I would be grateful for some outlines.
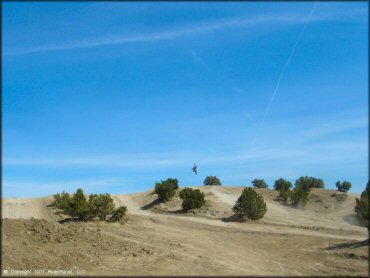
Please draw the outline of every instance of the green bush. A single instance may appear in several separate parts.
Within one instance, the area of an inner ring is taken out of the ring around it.
[[[351,187],[352,186],[350,182],[346,181],[341,182],[339,181],[336,182],[336,187],[337,187],[339,191],[343,192],[347,192]]]
[[[182,205],[183,210],[188,211],[188,210],[202,207],[205,203],[205,195],[198,189],[184,188],[184,189],[180,191],[179,195],[182,200],[183,200]]]
[[[80,220],[85,220],[89,218],[89,209],[88,202],[83,192],[83,189],[78,189],[72,196],[69,208],[67,208],[66,213],[73,217],[77,217]]]
[[[178,184],[178,180],[176,179],[168,178],[167,181],[168,182],[172,184],[174,189],[178,189],[179,188]]]
[[[262,218],[265,214],[267,211],[266,204],[262,196],[262,195],[257,192],[252,188],[245,188],[233,208],[233,212],[244,218],[248,218],[253,220],[257,220]]]
[[[310,188],[308,187],[304,187],[303,185],[299,184],[298,184],[293,191],[289,194],[289,198],[291,199],[293,206],[303,208],[306,204],[308,200],[310,192]]]
[[[123,206],[121,206],[114,210],[110,218],[109,217],[109,222],[123,222],[125,216],[127,211],[127,207]]]
[[[296,180],[295,184],[296,188],[297,186],[301,186],[304,188],[324,188],[324,184],[323,180],[318,178],[310,177],[305,176],[304,178],[303,176]]]
[[[279,198],[280,198],[285,202],[287,202],[290,196],[291,192],[290,188],[292,187],[292,183],[282,178],[279,179],[274,181],[274,188],[275,190],[279,190]]]
[[[156,183],[155,188],[155,192],[158,196],[158,201],[159,199],[162,203],[163,202],[170,200],[175,194],[178,187],[178,184],[177,179],[167,179],[167,180],[159,182]]]
[[[53,195],[54,199],[53,203],[51,204],[55,207],[63,211],[67,211],[70,206],[71,201],[71,197],[70,194],[64,191],[60,194],[58,193]]]
[[[275,190],[279,190],[280,192],[280,190],[287,191],[292,187],[292,183],[282,178],[279,178],[281,179],[275,180],[274,187]]]
[[[207,176],[204,181],[204,185],[221,185],[221,181],[215,176]]]
[[[253,186],[257,188],[268,188],[268,186],[266,182],[262,179],[254,179],[252,182]]]
[[[98,195],[96,194],[91,194],[89,197],[88,203],[89,211],[89,218],[92,219],[98,216],[99,208],[97,204],[98,203],[97,198],[98,200]]]
[[[369,206],[370,186],[370,182],[368,182],[366,188],[361,194],[360,198],[356,198],[356,202],[355,211],[362,225],[368,228],[369,231],[370,227],[370,221]]]
[[[93,194],[89,196],[89,203],[88,201],[89,209],[89,217],[92,218],[99,217],[100,220],[106,220],[107,216],[112,214],[114,210],[114,202],[112,198],[109,194],[103,194],[95,195],[97,194]]]
[[[89,196],[89,200],[87,200],[84,194],[82,189],[78,189],[72,196],[64,191],[60,194],[59,193],[54,195],[54,200],[52,203],[52,205],[59,209],[63,211],[63,213],[76,218],[80,220],[86,220],[93,219],[98,216],[100,220],[106,220],[109,215],[113,215],[115,212],[118,213],[121,211],[116,212],[114,204],[112,197],[108,194],[92,194]]]
[[[289,189],[286,190],[283,186],[279,191],[279,197],[286,203],[290,197],[290,196],[292,193],[293,192]]]

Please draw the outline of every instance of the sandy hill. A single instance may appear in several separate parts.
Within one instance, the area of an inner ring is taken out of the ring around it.
[[[368,268],[368,236],[367,229],[360,226],[354,212],[356,194],[338,192],[334,190],[313,189],[308,203],[305,209],[298,209],[285,205],[277,200],[278,192],[266,189],[257,189],[263,196],[267,204],[267,212],[263,219],[244,223],[234,222],[231,209],[244,188],[240,186],[196,186],[205,194],[207,202],[203,208],[185,214],[181,212],[181,200],[178,196],[178,192],[172,200],[166,203],[158,203],[156,194],[151,191],[132,194],[112,195],[116,204],[128,206],[128,222],[124,225],[96,221],[87,223],[60,222],[64,216],[50,206],[52,197],[28,199],[3,199],[3,247],[4,269],[23,269],[28,268],[85,270],[87,275],[100,274],[123,275],[181,275],[190,274],[213,275],[331,275],[339,274],[355,275],[366,275]]]

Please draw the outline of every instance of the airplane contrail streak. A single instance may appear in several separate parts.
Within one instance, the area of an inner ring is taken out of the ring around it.
[[[254,145],[256,138],[263,126],[266,118],[273,103],[276,95],[279,89],[281,81],[289,64],[290,64],[292,57],[295,51],[297,46],[301,39],[311,19],[317,4],[317,2],[315,2],[311,10],[307,21],[303,27],[300,33],[295,42],[286,62],[280,74],[272,95],[268,104],[266,108],[262,119],[260,123],[257,131],[253,141],[252,140],[252,145]]]

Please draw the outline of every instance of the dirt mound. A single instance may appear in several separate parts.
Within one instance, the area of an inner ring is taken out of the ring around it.
[[[360,225],[354,212],[355,200],[357,195],[350,193],[344,193],[333,190],[317,189],[312,189],[310,198],[304,209],[297,209],[280,201],[278,197],[279,193],[278,191],[262,188],[255,189],[263,196],[267,206],[267,214],[258,222],[277,227],[288,227],[295,228],[306,231],[324,231],[332,235],[359,235],[363,234],[363,229]],[[202,217],[204,220],[196,219],[193,217],[187,219],[194,221],[205,221],[205,218],[217,219],[226,222],[234,222],[232,208],[245,187],[241,186],[192,186],[192,188],[201,190],[205,194],[206,204],[204,207],[184,213],[181,209],[181,200],[178,195],[179,189],[173,199],[165,203],[161,203],[157,201],[157,195],[151,191],[127,195],[114,195],[117,200],[118,204],[129,204],[129,214],[149,215],[152,213],[171,216],[188,216]]]
[[[159,252],[154,248],[115,238],[102,232],[99,226],[93,223],[77,223],[71,222],[63,224],[52,223],[46,220],[32,218],[28,220],[16,219],[2,219],[3,235],[3,247],[2,251],[3,259],[3,269],[10,271],[16,269],[32,269],[55,270],[60,269],[83,270],[87,270],[99,273],[105,270],[99,266],[104,264],[109,265],[108,261],[110,256],[118,256],[122,257],[123,261],[129,261],[140,257],[142,261],[147,257]]]
[[[344,226],[347,228],[361,227],[354,212],[355,200],[357,195],[350,193],[344,193],[333,190],[319,189],[312,189],[308,203],[304,209],[297,209],[283,203],[278,198],[279,192],[277,191],[264,188],[256,188],[256,191],[262,194],[267,205],[267,212],[262,221],[273,225],[305,227],[315,227],[319,229],[326,227],[333,229]],[[186,214],[182,211],[181,206],[182,200],[178,197],[180,189],[178,189],[174,197],[170,201],[163,203],[158,202],[157,195],[150,191],[128,195],[113,195],[117,205],[128,205],[128,214],[134,214],[147,215],[153,212],[163,214],[191,215],[217,219],[223,219],[232,217],[233,213],[232,208],[245,187],[243,186],[192,186],[191,188],[200,190],[205,194],[206,204],[203,208],[190,211]]]
[[[87,231],[85,226],[81,223],[77,222],[70,222],[63,225],[53,223],[43,219],[36,219],[32,218],[27,221],[21,221],[24,227],[20,230],[24,230],[28,236],[37,242],[44,243],[64,243],[74,241],[78,242],[82,241],[85,242],[90,241],[93,235],[97,241],[101,236],[99,230],[95,232],[93,231]],[[8,219],[4,219],[5,223],[7,224]]]
[[[187,212],[182,211],[182,201],[178,194],[182,188],[178,189],[173,197],[169,201],[165,202],[158,202],[156,194],[150,193],[142,195],[140,194],[135,194],[132,199],[140,206],[141,210],[154,212],[158,213],[177,214],[190,215],[194,215],[212,218],[220,219],[229,216],[232,212],[230,203],[226,202],[220,201],[219,197],[214,192],[214,186],[205,186],[199,187],[193,186],[192,188],[196,189],[200,189],[205,195],[206,204],[202,208],[190,210]]]

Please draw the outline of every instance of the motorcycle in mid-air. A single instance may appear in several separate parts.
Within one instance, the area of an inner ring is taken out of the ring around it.
[[[195,163],[192,169],[192,170],[197,176],[198,168],[197,170],[197,166]]]

